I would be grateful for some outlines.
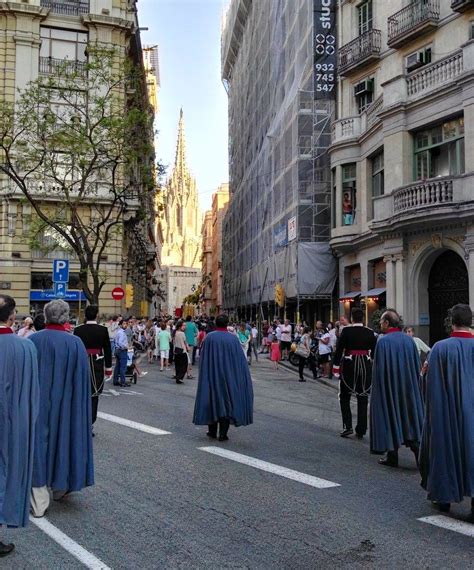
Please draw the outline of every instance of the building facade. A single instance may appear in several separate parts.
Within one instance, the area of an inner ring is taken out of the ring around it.
[[[0,0],[0,97],[3,101],[14,102],[18,92],[41,75],[47,77],[67,60],[75,70],[85,68],[88,58],[87,45],[112,46],[142,72],[139,76],[143,79],[143,59],[135,0],[85,0],[71,1],[31,0],[27,2],[15,3]],[[57,258],[70,258],[69,294],[65,297],[70,303],[72,315],[79,316],[85,305],[85,296],[79,289],[79,265],[75,254],[62,249],[60,243],[53,244],[54,232],[46,230],[42,238],[44,247],[37,247],[28,240],[33,209],[5,176],[0,174],[0,288],[16,298],[20,315],[39,312],[45,303],[52,298],[52,259]],[[101,314],[126,313],[125,300],[114,302],[111,292],[116,287],[125,287],[128,282],[135,285],[134,299],[128,310],[138,313],[148,307],[153,297],[153,274],[156,263],[156,253],[154,239],[154,200],[150,198],[149,187],[145,197],[142,192],[145,183],[139,176],[135,180],[127,180],[131,198],[127,204],[127,215],[120,219],[119,227],[100,254],[102,275],[107,275],[99,300]],[[136,89],[143,89],[142,109],[152,117],[153,112],[146,94],[146,86],[139,84]],[[81,215],[92,217],[92,207],[85,204]],[[154,158],[151,154],[142,160],[153,164]],[[153,137],[151,130],[143,135]],[[123,92],[123,101],[129,96]]]
[[[201,312],[207,315],[211,314],[213,297],[212,284],[212,261],[213,257],[212,244],[212,210],[207,210],[204,215],[204,219],[202,229],[202,269],[201,282],[200,305]]]
[[[212,256],[211,275],[212,295],[211,314],[219,314],[223,308],[223,271],[222,267],[223,261],[223,223],[227,210],[229,202],[229,184],[225,183],[220,185],[217,192],[213,195],[212,204]]]
[[[407,323],[415,325],[418,334],[433,343],[446,335],[445,319],[449,308],[459,302],[474,304],[474,196],[473,185],[474,143],[474,42],[473,38],[474,2],[459,0],[425,0],[412,2],[368,0],[340,2],[338,14],[338,64],[339,82],[337,118],[333,125],[331,153],[332,179],[332,221],[331,244],[339,259],[339,291],[341,311],[347,313],[351,305],[359,304],[365,307],[369,317],[377,309],[395,306]]]
[[[248,317],[259,315],[271,316],[279,312],[296,319],[299,312],[305,320],[312,321],[314,316],[329,318],[331,297],[335,280],[335,261],[329,248],[330,226],[330,171],[327,151],[330,141],[330,125],[334,110],[334,73],[324,79],[333,85],[324,91],[315,74],[315,42],[319,41],[319,35],[315,34],[326,18],[330,26],[331,50],[335,52],[333,24],[334,5],[323,9],[320,0],[232,0],[227,13],[221,42],[222,75],[229,102],[229,128],[230,202],[224,223],[223,238],[225,256],[223,260],[224,307],[229,311]],[[274,304],[276,285],[285,290],[285,305],[281,310]]]
[[[175,160],[172,172],[161,192],[163,196],[163,209],[160,213],[160,218],[163,236],[161,255],[163,299],[161,305],[161,311],[171,315],[182,306],[184,297],[194,292],[190,288],[183,291],[183,284],[173,282],[173,278],[179,278],[180,272],[184,271],[189,273],[190,280],[186,281],[187,285],[198,287],[200,283],[202,246],[202,217],[199,206],[196,182],[187,165],[186,148],[183,112],[181,108],[179,121]],[[176,295],[176,291],[181,291],[185,294],[180,298]],[[175,271],[166,271],[166,268],[180,268]],[[196,284],[195,275],[200,275]]]

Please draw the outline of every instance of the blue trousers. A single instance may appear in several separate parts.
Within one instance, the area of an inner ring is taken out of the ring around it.
[[[125,375],[127,364],[127,350],[123,349],[116,351],[116,364],[114,369],[114,373],[113,380],[114,385],[118,384],[119,377],[120,375],[120,384],[123,385],[126,383]]]

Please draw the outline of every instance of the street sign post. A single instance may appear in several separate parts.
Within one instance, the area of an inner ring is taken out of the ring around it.
[[[112,297],[114,300],[119,301],[123,299],[125,295],[125,291],[121,287],[117,287],[112,290]]]
[[[69,280],[69,260],[54,259],[53,264],[53,283],[67,283]]]
[[[67,283],[55,282],[54,285],[54,294],[57,299],[63,299],[66,297],[67,289]]]

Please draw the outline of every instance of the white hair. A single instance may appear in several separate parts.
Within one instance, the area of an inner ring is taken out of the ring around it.
[[[62,300],[53,300],[45,305],[44,309],[44,313],[45,319],[46,324],[57,324],[62,325],[69,321],[69,304]]]

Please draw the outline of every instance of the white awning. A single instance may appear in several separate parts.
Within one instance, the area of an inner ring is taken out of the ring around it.
[[[361,292],[359,291],[352,291],[344,294],[338,299],[341,301],[351,301],[361,295]]]
[[[378,297],[384,293],[386,292],[386,288],[374,288],[367,291],[366,291],[360,293],[361,297]]]

